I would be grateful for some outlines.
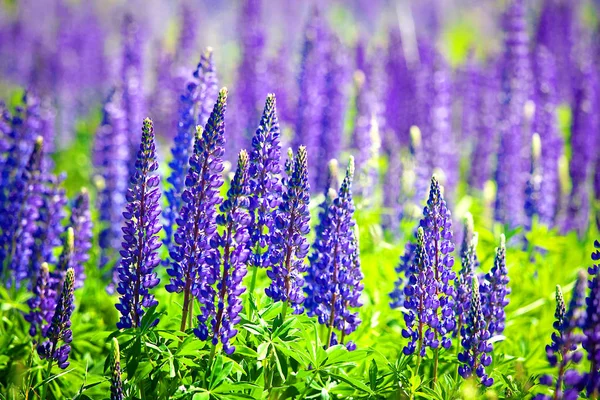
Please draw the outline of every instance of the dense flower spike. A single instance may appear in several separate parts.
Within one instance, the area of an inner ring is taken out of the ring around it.
[[[454,262],[452,254],[454,250],[451,215],[442,194],[441,188],[435,176],[431,180],[429,196],[420,224],[424,231],[426,248],[434,275],[435,283],[436,297],[439,301],[439,325],[433,325],[436,337],[431,348],[436,348],[438,339],[443,349],[451,346],[450,336],[455,330],[456,326],[455,315],[455,290],[453,282],[456,276],[452,269]]]
[[[455,282],[456,288],[456,304],[457,326],[456,333],[460,333],[463,326],[466,321],[466,317],[471,307],[471,302],[473,281],[476,277],[475,270],[478,263],[476,252],[476,248],[478,243],[478,234],[473,232],[472,221],[472,217],[465,217],[465,235],[461,249],[461,269]]]
[[[417,240],[414,252],[414,257],[406,273],[408,280],[404,290],[404,306],[407,311],[404,315],[404,320],[406,324],[406,328],[402,330],[402,337],[409,339],[409,343],[403,348],[403,354],[408,355],[418,352],[419,357],[424,357],[426,353],[426,347],[439,348],[439,343],[435,337],[432,327],[439,325],[438,316],[439,302],[435,291],[436,285],[434,273],[426,247],[424,229],[420,226],[417,230]]]
[[[249,209],[252,219],[252,223],[250,227],[250,241],[251,259],[250,264],[255,267],[265,267],[269,265],[269,258],[266,250],[270,240],[269,233],[274,230],[275,211],[281,202],[282,188],[279,177],[281,152],[280,137],[280,131],[277,114],[275,94],[268,94],[260,124],[252,140],[252,151],[250,155],[249,180],[250,190],[250,200]]]
[[[158,250],[162,244],[158,236],[161,229],[159,218],[161,210],[159,201],[161,194],[159,185],[160,179],[156,172],[158,168],[158,163],[156,158],[155,137],[151,120],[147,118],[143,122],[142,139],[137,156],[135,174],[131,177],[130,184],[127,194],[127,204],[123,215],[126,221],[123,230],[122,257],[120,265],[117,270],[118,274],[118,285],[116,290],[121,297],[116,307],[121,313],[121,317],[117,325],[118,329],[139,327],[145,309],[158,304],[153,295],[148,292],[160,282],[154,269],[159,263]]]
[[[600,395],[600,315],[598,311],[600,308],[600,241],[596,240],[594,243],[594,251],[591,256],[592,259],[595,264],[587,270],[590,277],[588,282],[589,292],[588,296],[585,301],[586,305],[586,316],[582,324],[582,327],[584,336],[582,344],[583,348],[587,351],[587,358],[590,364],[589,371],[582,378],[582,382],[585,382],[585,389],[586,393],[589,398],[598,398]]]
[[[583,355],[579,349],[582,339],[582,335],[577,330],[585,318],[584,302],[587,279],[584,273],[579,273],[568,308],[566,308],[561,288],[557,284],[556,293],[556,306],[554,327],[556,331],[552,333],[552,343],[546,346],[546,352],[549,363],[553,368],[558,366],[557,379],[553,383],[553,377],[549,375],[542,376],[540,383],[554,388],[554,398],[560,399],[577,398],[579,391],[573,388],[564,387],[567,376],[571,381],[575,378],[579,379],[579,374],[574,370],[570,370],[571,365],[579,363]],[[538,400],[551,400],[553,397],[540,394],[534,397]]]
[[[291,306],[296,314],[302,313],[304,309],[302,304],[305,299],[303,291],[304,281],[303,275],[306,270],[305,259],[309,249],[307,237],[310,229],[310,212],[308,207],[310,200],[310,187],[308,181],[308,166],[307,151],[305,147],[301,146],[293,160],[293,165],[287,165],[288,177],[284,181],[284,191],[282,201],[274,215],[274,224],[268,256],[271,267],[267,273],[271,281],[269,287],[265,289],[265,293],[275,301],[281,301],[285,302],[284,309]]]
[[[415,261],[417,246],[413,241],[408,241],[405,246],[403,255],[400,258],[399,264],[396,266],[395,270],[397,274],[397,278],[394,284],[394,289],[390,294],[391,301],[389,306],[392,308],[399,308],[404,306],[405,302],[405,288],[408,284],[410,276],[411,266]],[[417,236],[417,232],[415,232],[415,237]]]
[[[332,202],[328,211],[320,241],[314,245],[318,255],[311,260],[316,273],[312,290],[316,307],[308,312],[317,316],[320,323],[326,325],[329,329],[327,340],[327,346],[335,344],[333,333],[334,328],[346,336],[353,332],[360,323],[357,312],[351,310],[361,305],[356,294],[348,289],[354,285],[359,294],[362,288],[360,281],[362,277],[361,272],[355,273],[356,265],[354,260],[357,242],[354,236],[354,206],[352,196],[352,184],[354,173],[354,161],[351,156],[344,180],[343,180],[337,196]]]
[[[51,365],[55,360],[60,369],[64,369],[68,367],[69,363],[68,359],[71,348],[70,344],[72,340],[71,321],[71,316],[75,307],[74,302],[74,272],[72,268],[69,268],[66,273],[60,294],[58,298],[52,321],[45,334],[46,340],[36,347],[40,358],[49,360]],[[59,346],[60,342],[64,344]]]
[[[504,25],[505,37],[504,41],[505,51],[503,62],[502,103],[501,115],[505,117],[500,123],[500,145],[496,170],[497,194],[495,209],[495,219],[514,227],[524,222],[524,214],[523,210],[525,187],[528,165],[529,154],[530,138],[525,134],[523,121],[525,104],[530,95],[531,77],[527,32],[526,27],[524,0],[511,0],[505,15]]]
[[[249,163],[247,151],[242,150],[239,155],[236,172],[227,194],[227,198],[219,207],[220,214],[217,218],[217,224],[224,227],[224,232],[215,234],[210,240],[211,252],[206,258],[207,267],[203,274],[198,293],[198,299],[201,305],[201,312],[198,318],[199,326],[193,331],[201,340],[211,339],[214,346],[220,341],[226,354],[232,354],[236,347],[231,345],[231,341],[237,333],[235,326],[240,320],[239,313],[243,309],[241,295],[246,289],[242,286],[242,281],[247,272],[246,261],[249,255],[248,242],[249,238],[248,227],[252,220],[248,211],[249,197],[248,167]]]
[[[116,249],[120,247],[121,233],[120,229],[123,224],[122,211],[125,205],[125,198],[129,174],[128,169],[128,154],[127,139],[124,115],[120,105],[120,96],[117,92],[113,92],[104,105],[102,122],[96,133],[93,154],[98,190],[97,205],[101,226],[99,236],[99,245],[101,249],[100,264],[101,268],[113,263],[116,257]]]
[[[42,174],[40,170],[43,156],[43,140],[41,136],[36,139],[35,146],[22,173],[14,179],[7,191],[7,201],[2,204],[3,208],[0,213],[0,227],[2,231],[0,238],[0,254],[3,282],[7,285],[14,284],[18,286],[25,279],[30,278],[29,267],[36,227],[35,223],[38,217],[42,200],[40,196],[41,192],[40,183]]]
[[[51,321],[56,305],[55,292],[50,289],[49,285],[50,277],[47,263],[43,263],[38,271],[36,280],[32,288],[32,292],[33,296],[26,302],[31,312],[25,315],[25,320],[31,324],[29,331],[30,335],[34,337],[40,333],[43,335],[47,323]]]
[[[92,247],[92,240],[93,236],[92,229],[92,223],[90,213],[89,194],[86,188],[83,188],[73,201],[69,223],[73,230],[74,238],[74,253],[72,257],[71,264],[75,271],[75,288],[83,287],[83,282],[85,278],[85,265],[90,257],[89,253]]]
[[[220,92],[216,103],[204,130],[198,126],[194,146],[194,150],[189,162],[190,166],[185,182],[186,188],[182,195],[183,204],[177,220],[178,227],[175,236],[176,247],[169,253],[172,260],[170,268],[166,270],[171,278],[166,288],[169,292],[184,292],[181,330],[183,331],[188,323],[188,317],[191,326],[193,298],[192,294],[197,294],[206,269],[206,258],[210,249],[209,240],[216,231],[216,208],[221,201],[219,194],[220,188],[223,184],[223,158],[225,141],[224,136],[225,123],[224,118],[227,106],[227,89],[223,88]]]
[[[535,92],[536,110],[533,125],[533,130],[540,135],[541,143],[541,181],[540,192],[544,194],[539,199],[538,209],[540,221],[550,226],[554,224],[558,206],[560,192],[558,174],[558,165],[562,150],[562,140],[558,131],[556,112],[556,108],[558,104],[557,79],[555,65],[555,59],[545,47],[541,46],[536,51],[535,58],[536,94]]]
[[[112,343],[113,349],[111,369],[111,381],[110,394],[111,392],[110,400],[123,400],[124,398],[122,383],[121,372],[120,350],[119,345],[117,338],[113,338]]]
[[[500,244],[497,248],[493,266],[490,271],[485,277],[485,282],[481,287],[482,301],[483,311],[488,329],[491,335],[502,334],[504,330],[505,322],[505,313],[504,309],[509,303],[508,295],[512,291],[508,287],[509,280],[506,265],[506,248],[504,235],[501,235]]]
[[[214,72],[214,65],[212,59],[212,48],[207,48],[203,54],[197,69],[194,74],[195,80],[191,80],[186,83],[185,88],[179,99],[178,111],[179,115],[176,135],[174,139],[174,145],[171,149],[172,159],[169,163],[171,171],[167,181],[170,185],[164,194],[167,200],[167,205],[163,213],[165,221],[165,235],[164,244],[172,250],[177,217],[182,205],[182,194],[185,187],[185,179],[189,161],[193,148],[193,140],[196,124],[204,125],[209,117],[210,109],[216,99],[216,80]]]
[[[461,344],[464,349],[464,351],[458,355],[458,359],[462,364],[458,370],[460,375],[466,379],[475,374],[479,379],[483,386],[488,387],[492,385],[495,380],[487,375],[485,368],[491,364],[492,358],[488,353],[492,353],[493,347],[489,340],[491,336],[484,318],[483,314],[478,282],[476,277],[472,284],[472,298],[470,304],[470,309],[467,317],[466,324],[461,331],[462,340]]]

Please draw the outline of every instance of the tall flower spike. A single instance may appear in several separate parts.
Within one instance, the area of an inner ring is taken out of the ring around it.
[[[250,153],[249,182],[251,194],[249,208],[253,221],[250,230],[251,239],[249,243],[252,254],[250,264],[255,267],[265,267],[269,265],[268,255],[266,250],[270,243],[269,232],[274,231],[274,213],[281,202],[282,192],[282,187],[279,179],[281,151],[279,125],[277,115],[275,94],[268,94],[260,124],[252,140],[252,152]]]
[[[473,279],[472,296],[471,302],[466,324],[462,329],[461,334],[463,338],[461,342],[464,351],[458,355],[458,359],[462,364],[458,370],[460,375],[466,379],[473,375],[473,371],[483,386],[488,387],[492,385],[495,380],[487,375],[485,368],[491,364],[492,358],[488,353],[492,352],[493,346],[489,341],[491,336],[484,318],[482,308],[478,282],[477,278]]]
[[[315,280],[319,274],[319,270],[317,267],[317,261],[320,255],[319,246],[325,230],[327,226],[327,216],[331,205],[333,201],[337,196],[337,190],[339,186],[338,177],[339,172],[337,160],[333,159],[329,161],[328,170],[328,177],[326,187],[323,194],[323,200],[319,205],[318,222],[315,228],[315,238],[312,246],[312,250],[309,256],[309,264],[305,278],[305,284],[304,288],[305,296],[304,306],[310,315],[314,315],[315,310],[318,305],[315,299],[316,294],[315,289],[316,284]]]
[[[582,345],[587,352],[587,358],[590,363],[590,368],[588,373],[584,375],[582,382],[587,382],[585,388],[587,395],[591,398],[597,398],[600,394],[600,315],[598,311],[600,308],[600,243],[597,239],[594,243],[594,251],[591,256],[592,260],[595,264],[587,270],[590,277],[588,282],[589,292],[586,302],[586,316],[582,325],[584,337]]]
[[[206,258],[210,249],[210,238],[216,233],[216,208],[221,201],[219,194],[220,188],[223,184],[223,176],[224,132],[225,126],[224,117],[227,105],[227,89],[223,88],[219,93],[219,97],[204,130],[199,125],[197,128],[193,154],[190,158],[188,172],[185,182],[186,187],[182,195],[183,204],[177,220],[178,227],[175,236],[176,247],[171,250],[170,254],[172,262],[167,272],[171,278],[165,289],[170,292],[184,293],[181,328],[183,332],[187,326],[191,325],[192,317],[193,293],[200,289],[199,285],[207,267]]]
[[[143,120],[142,138],[137,157],[135,174],[131,176],[130,185],[127,194],[127,204],[123,215],[126,221],[123,230],[123,240],[121,254],[122,258],[118,271],[118,281],[117,291],[121,297],[116,307],[122,315],[117,325],[117,329],[139,327],[145,309],[159,304],[149,290],[158,285],[159,280],[154,269],[160,261],[157,251],[161,245],[158,235],[161,229],[159,218],[161,210],[159,201],[161,194],[159,185],[160,179],[157,173],[158,167],[155,145],[155,137],[151,120],[147,118]]]
[[[2,277],[6,285],[13,283],[18,286],[24,280],[30,277],[29,270],[30,259],[32,254],[31,248],[34,243],[35,223],[38,217],[41,204],[40,190],[41,174],[40,168],[43,155],[43,140],[41,136],[36,139],[34,148],[21,175],[15,179],[8,190],[7,201],[0,213],[0,225],[2,232],[0,239],[0,258],[3,264],[0,264]]]
[[[211,252],[206,258],[207,267],[203,274],[198,293],[198,298],[201,305],[201,313],[198,317],[199,326],[193,331],[202,340],[211,339],[214,346],[220,341],[226,354],[232,354],[236,347],[231,345],[231,341],[237,333],[235,326],[240,320],[239,313],[243,307],[240,295],[246,290],[242,285],[242,281],[247,272],[246,261],[250,253],[247,243],[249,239],[248,228],[252,220],[248,211],[249,199],[248,165],[249,163],[247,151],[242,150],[239,155],[236,172],[230,187],[227,193],[228,197],[219,207],[220,214],[217,218],[217,224],[224,227],[224,232],[215,234],[210,240]]]
[[[90,257],[89,253],[92,247],[92,240],[93,236],[92,229],[92,224],[89,205],[89,194],[86,188],[82,188],[80,192],[73,201],[69,223],[73,230],[74,236],[74,253],[72,259],[72,265],[75,271],[75,288],[83,287],[83,282],[85,278],[85,265]]]
[[[404,289],[409,283],[411,266],[415,260],[417,246],[413,238],[413,241],[408,240],[405,245],[404,252],[400,259],[399,264],[394,268],[397,274],[397,278],[394,284],[394,289],[390,294],[390,300],[391,298],[390,306],[392,309],[403,307],[405,303],[405,298]],[[415,230],[414,237],[416,240],[417,234]]]
[[[355,330],[360,322],[358,314],[349,309],[360,306],[359,302],[344,302],[348,285],[360,286],[360,280],[350,272],[354,268],[353,259],[354,247],[356,243],[353,238],[355,221],[353,220],[354,208],[352,196],[352,184],[354,173],[354,161],[351,156],[345,177],[339,190],[338,195],[332,202],[327,214],[321,239],[314,247],[318,254],[314,259],[312,268],[316,269],[316,275],[314,279],[313,294],[316,307],[311,312],[317,316],[320,323],[328,327],[327,347],[336,344],[334,333],[334,328],[347,335]]]
[[[505,117],[499,124],[500,132],[500,144],[496,169],[497,193],[495,208],[495,219],[512,227],[524,223],[524,197],[530,150],[530,141],[523,128],[524,106],[530,95],[531,77],[525,6],[524,0],[511,0],[504,16],[504,47],[502,94],[503,98],[500,115]]]
[[[509,280],[506,265],[506,256],[505,237],[501,234],[500,246],[496,248],[496,253],[493,266],[489,273],[485,275],[485,283],[481,287],[483,311],[488,329],[491,335],[501,334],[504,330],[505,324],[505,308],[509,302],[508,295],[511,291],[508,287]]]
[[[297,315],[304,311],[303,303],[305,299],[303,291],[304,281],[303,275],[306,270],[305,260],[309,247],[307,236],[310,230],[310,212],[308,207],[310,200],[310,187],[308,181],[308,168],[307,149],[301,145],[293,161],[293,170],[284,181],[284,188],[283,201],[274,214],[274,228],[271,238],[271,245],[269,251],[269,261],[271,268],[266,272],[271,281],[269,287],[265,289],[265,293],[275,301],[281,301],[285,303],[284,310],[290,305]]]
[[[435,328],[435,338],[432,344],[432,348],[436,348],[438,339],[443,348],[449,348],[451,344],[450,336],[456,328],[455,313],[455,290],[453,282],[456,276],[452,269],[454,262],[452,254],[454,250],[451,215],[442,194],[441,188],[435,175],[431,181],[429,196],[420,224],[424,231],[426,247],[433,271],[436,284],[436,296],[439,301],[439,316],[439,323]]]
[[[542,385],[553,387],[555,398],[577,398],[579,391],[571,387],[565,387],[565,382],[567,377],[571,380],[575,378],[580,380],[580,376],[575,370],[569,369],[575,364],[579,363],[583,355],[579,348],[583,336],[576,331],[581,325],[585,317],[584,302],[587,279],[585,273],[579,273],[568,308],[567,310],[560,286],[556,286],[556,308],[555,315],[556,319],[553,325],[555,330],[552,334],[552,343],[546,346],[547,357],[551,367],[558,367],[557,379],[553,383],[553,377],[549,375],[541,376],[540,381]],[[551,400],[553,397],[540,394],[535,397],[536,400]]]
[[[49,289],[49,281],[50,279],[48,265],[47,263],[43,263],[38,271],[36,280],[32,289],[33,296],[27,302],[30,312],[25,315],[25,320],[31,324],[29,332],[32,337],[36,337],[39,333],[43,333],[47,324],[51,321],[56,304],[55,293]]]
[[[63,369],[67,368],[69,364],[68,359],[71,348],[70,344],[72,340],[71,321],[71,316],[75,307],[74,302],[74,270],[69,268],[65,276],[60,295],[57,302],[52,321],[45,335],[46,340],[37,347],[37,351],[41,359],[48,359],[50,363],[56,361],[59,368]],[[60,342],[64,344],[59,346]]]
[[[171,251],[175,245],[173,237],[177,227],[176,221],[183,202],[182,195],[185,188],[185,179],[190,157],[193,151],[193,140],[197,123],[204,127],[210,114],[210,110],[216,98],[216,80],[212,58],[212,48],[207,48],[203,54],[197,69],[194,73],[195,80],[191,80],[186,83],[185,88],[179,99],[178,111],[179,115],[176,135],[174,139],[174,145],[171,149],[172,159],[169,164],[171,171],[167,181],[170,185],[164,194],[167,200],[167,206],[162,214],[165,220],[165,236],[164,243]]]
[[[466,317],[471,307],[473,281],[476,276],[475,271],[477,264],[476,248],[478,243],[478,235],[476,232],[472,233],[470,242],[465,250],[461,249],[461,261],[462,267],[455,282],[456,288],[456,304],[457,326],[456,334],[460,334],[462,328],[466,321]],[[469,224],[467,221],[465,225]]]
[[[117,338],[112,338],[112,348],[113,352],[112,356],[111,373],[111,386],[110,391],[111,393],[110,400],[123,400],[124,397],[123,392],[121,372],[120,351],[119,344]]]
[[[100,268],[113,264],[116,257],[116,250],[120,245],[121,232],[120,228],[123,224],[122,211],[125,205],[125,198],[129,174],[128,169],[128,153],[125,117],[120,105],[120,95],[114,91],[104,105],[102,121],[95,136],[94,149],[94,164],[98,189],[97,206],[99,211],[100,231],[99,235],[100,259]]]
[[[424,229],[420,226],[417,230],[417,240],[414,252],[414,259],[407,272],[408,281],[404,290],[404,306],[407,310],[403,317],[407,328],[402,330],[402,337],[409,339],[409,343],[403,348],[403,354],[410,355],[417,351],[419,357],[425,357],[427,347],[437,348],[439,344],[434,341],[434,333],[432,327],[438,325],[437,311],[439,307],[439,301],[434,290],[436,285],[434,274],[425,243]]]

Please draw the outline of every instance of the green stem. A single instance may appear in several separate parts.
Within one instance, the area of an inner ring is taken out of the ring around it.
[[[208,377],[210,376],[212,368],[212,364],[215,356],[216,350],[216,345],[214,345],[213,347],[212,345],[211,353],[210,353],[205,376],[206,389],[208,389]]]
[[[314,380],[316,373],[313,373],[313,374],[308,382],[306,387],[301,395],[299,399],[300,400],[304,399],[311,385]]]
[[[46,381],[50,378],[52,367],[53,361],[51,358],[49,362],[48,361],[48,366],[45,373],[44,381]],[[45,400],[46,398],[47,390],[47,386],[48,382],[45,382],[42,387],[41,397],[41,400]],[[53,354],[55,350],[53,350],[51,354]]]
[[[247,309],[248,318],[251,319],[251,314],[252,310],[251,305],[254,299],[254,292],[256,285],[257,278],[258,272],[258,267],[253,265],[252,269],[252,273],[250,285],[248,291],[248,311]]]
[[[285,318],[287,313],[288,305],[288,301],[285,301],[283,305],[281,316],[282,316],[282,324],[285,320]]]
[[[435,349],[434,354],[433,376],[432,386],[435,390],[435,387],[437,383],[438,375],[439,355],[439,347]]]

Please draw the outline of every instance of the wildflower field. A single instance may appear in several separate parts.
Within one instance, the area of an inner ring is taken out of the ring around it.
[[[600,33],[600,2],[580,0],[350,0],[346,1],[240,0],[217,2],[206,0],[152,1],[0,0],[0,399],[581,399],[600,399]]]

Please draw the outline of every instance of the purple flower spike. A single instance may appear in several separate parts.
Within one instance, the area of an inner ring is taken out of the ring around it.
[[[56,305],[55,292],[50,289],[49,285],[50,277],[47,263],[43,263],[37,273],[37,277],[32,289],[33,296],[27,302],[30,309],[29,313],[25,315],[25,320],[31,324],[29,332],[32,337],[36,337],[40,333],[44,332],[47,324],[51,321]]]
[[[113,355],[111,367],[112,372],[111,377],[110,400],[124,400],[121,372],[120,351],[119,344],[117,338],[113,338],[112,342],[113,346]]]
[[[216,103],[204,130],[199,125],[197,128],[193,152],[189,161],[189,169],[185,181],[185,189],[182,195],[183,204],[177,220],[178,227],[174,238],[176,246],[170,251],[171,265],[167,272],[171,278],[165,289],[170,292],[184,293],[182,315],[181,332],[191,325],[193,300],[192,295],[197,293],[200,287],[201,277],[205,275],[206,265],[206,258],[210,249],[209,241],[216,231],[216,208],[221,201],[219,194],[220,188],[223,184],[223,158],[225,141],[224,136],[225,123],[224,118],[227,106],[227,89],[223,88]]]
[[[352,184],[354,173],[354,161],[351,156],[345,176],[337,196],[330,205],[321,235],[321,240],[314,246],[317,253],[311,260],[311,269],[315,269],[313,289],[314,308],[309,311],[309,315],[317,315],[319,323],[329,326],[328,340],[327,346],[333,345],[334,328],[341,332],[342,336],[346,336],[356,330],[361,321],[358,316],[358,312],[351,310],[362,305],[358,298],[362,289],[362,275],[357,263],[358,250],[356,250],[357,242],[354,231],[355,221],[353,220],[354,208],[352,196]]]
[[[48,359],[50,363],[56,361],[59,368],[63,369],[67,368],[69,364],[68,359],[71,348],[70,344],[72,340],[71,321],[71,316],[75,308],[73,290],[74,292],[74,270],[70,267],[66,273],[59,298],[57,303],[51,323],[44,336],[47,339],[37,347],[37,351],[41,359]],[[64,344],[59,346],[60,342]]]
[[[455,282],[456,288],[456,304],[457,326],[455,334],[459,334],[466,321],[467,315],[471,307],[471,302],[473,282],[475,275],[475,270],[478,265],[478,261],[476,253],[476,249],[478,242],[478,234],[473,231],[473,222],[472,217],[469,213],[465,219],[465,232],[460,252],[462,267]]]
[[[303,291],[304,281],[303,274],[306,270],[305,259],[309,249],[307,237],[310,230],[310,212],[308,207],[310,200],[310,187],[308,181],[308,167],[307,150],[301,145],[292,163],[291,148],[288,154],[289,158],[287,167],[288,178],[284,180],[284,188],[283,201],[274,213],[274,228],[271,238],[271,244],[268,255],[271,268],[266,272],[271,281],[269,287],[265,289],[265,293],[275,301],[285,301],[284,309],[287,309],[288,303],[293,309],[295,314],[301,314],[304,310],[303,303],[305,299]]]
[[[207,48],[203,54],[195,74],[195,79],[186,83],[185,88],[179,99],[179,116],[176,135],[174,139],[174,145],[171,150],[172,159],[169,165],[171,172],[167,180],[170,185],[164,194],[167,199],[167,206],[163,212],[165,234],[164,244],[173,250],[174,242],[174,236],[177,226],[176,221],[183,202],[182,195],[185,188],[185,181],[189,160],[193,150],[193,140],[197,123],[204,127],[210,114],[210,108],[216,99],[216,80],[214,72],[214,65],[212,59],[212,48]]]
[[[462,340],[461,344],[464,349],[464,351],[458,355],[458,359],[462,364],[458,369],[459,374],[466,379],[470,377],[474,374],[478,377],[483,386],[488,387],[492,385],[495,380],[487,375],[485,368],[491,364],[492,359],[490,354],[493,349],[493,345],[488,341],[491,335],[489,331],[483,314],[478,282],[476,276],[472,285],[472,295],[470,307],[465,325],[461,331]]]
[[[248,173],[249,161],[247,152],[243,149],[239,155],[236,172],[227,194],[227,199],[219,207],[220,214],[217,218],[217,224],[224,227],[224,231],[213,236],[210,241],[211,250],[205,260],[207,267],[202,276],[202,281],[199,286],[198,299],[201,305],[201,313],[198,317],[198,327],[193,331],[202,341],[210,338],[214,347],[221,341],[225,354],[232,354],[235,350],[235,346],[231,345],[231,341],[237,333],[235,326],[240,320],[239,313],[243,307],[240,295],[246,291],[241,282],[247,273],[246,264],[249,255],[248,242],[249,238],[248,227],[252,220],[248,210],[250,189],[249,191]]]
[[[139,327],[145,309],[159,304],[149,290],[158,285],[159,280],[154,269],[160,262],[158,250],[162,244],[158,237],[161,227],[159,219],[160,213],[160,179],[157,173],[158,163],[156,158],[155,137],[151,120],[147,118],[143,120],[142,139],[137,156],[135,174],[131,176],[130,185],[126,197],[128,202],[123,215],[126,221],[123,229],[123,240],[121,254],[121,263],[117,270],[119,283],[116,289],[120,296],[120,302],[115,306],[122,315],[117,325],[118,329]]]
[[[455,294],[454,281],[457,275],[452,271],[454,260],[452,254],[454,250],[451,215],[443,196],[437,179],[434,175],[431,181],[429,196],[420,224],[424,231],[426,248],[433,271],[436,284],[436,296],[439,301],[439,324],[434,327],[436,337],[435,341],[439,340],[442,347],[447,349],[451,344],[450,337],[456,329],[455,310]]]
[[[71,260],[75,273],[75,289],[82,287],[85,276],[85,265],[89,259],[89,252],[92,247],[92,240],[93,236],[92,229],[92,224],[89,205],[89,194],[86,188],[83,188],[73,201],[69,225],[72,227],[74,236],[74,253]]]
[[[42,203],[41,195],[41,164],[43,156],[43,140],[41,136],[36,140],[34,149],[29,158],[25,167],[20,176],[16,177],[7,190],[8,195],[0,211],[0,225],[2,232],[0,239],[0,265],[3,282],[7,285],[14,284],[18,287],[22,281],[30,277],[29,268],[36,227],[36,221],[39,215],[38,211]]]
[[[269,233],[275,229],[275,212],[282,200],[282,187],[279,179],[281,151],[280,138],[280,132],[277,114],[275,94],[268,94],[266,101],[264,111],[258,128],[252,141],[252,150],[250,157],[249,177],[250,181],[250,201],[249,210],[253,219],[250,229],[251,238],[249,243],[252,254],[250,264],[255,267],[268,267],[269,259],[266,249],[270,241]]]
[[[128,173],[128,150],[124,114],[120,105],[120,96],[117,92],[113,92],[105,104],[103,110],[103,118],[95,137],[94,148],[94,164],[98,189],[97,205],[101,226],[99,236],[99,245],[101,249],[100,260],[100,268],[111,265],[116,257],[115,250],[120,247],[121,233],[120,228],[123,224],[122,211],[125,205],[125,197],[127,189]]]
[[[582,324],[583,333],[584,335],[582,346],[587,352],[587,358],[590,363],[590,368],[588,373],[584,375],[583,382],[587,382],[585,388],[587,395],[591,398],[597,398],[600,393],[600,314],[598,311],[600,307],[600,243],[597,239],[594,243],[594,251],[591,256],[592,259],[595,264],[587,270],[591,279],[588,281],[589,293],[586,299],[586,316]]]
[[[508,287],[509,280],[506,265],[506,256],[505,237],[501,234],[500,245],[496,250],[493,268],[485,275],[485,282],[481,287],[483,310],[489,332],[492,336],[503,333],[505,325],[505,308],[509,303],[508,295],[512,291]]]
[[[546,351],[549,364],[553,367],[558,367],[558,375],[554,383],[552,376],[546,375],[539,379],[543,385],[553,387],[555,394],[555,398],[571,399],[574,395],[576,399],[580,391],[570,387],[565,388],[565,377],[570,368],[579,362],[583,356],[582,352],[578,349],[583,337],[576,331],[579,327],[585,318],[584,300],[587,280],[584,273],[580,273],[576,282],[568,309],[566,308],[561,288],[557,284],[556,291],[556,309],[555,314],[556,320],[553,325],[556,331],[552,333],[552,343],[546,346]],[[551,397],[540,394],[534,397],[539,400],[551,399]],[[575,370],[571,370],[570,375],[572,380]]]
[[[399,308],[404,306],[405,300],[404,289],[408,284],[409,274],[411,267],[415,260],[417,245],[412,241],[408,241],[405,246],[404,254],[400,257],[400,261],[395,270],[398,275],[394,285],[394,289],[390,294],[391,301],[389,306],[392,308]],[[417,232],[415,232],[413,237],[417,238]]]

